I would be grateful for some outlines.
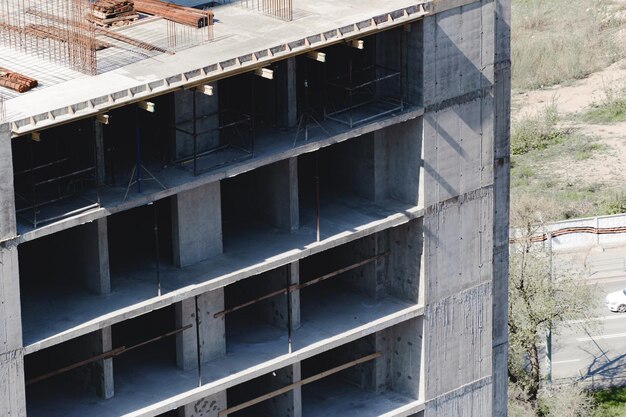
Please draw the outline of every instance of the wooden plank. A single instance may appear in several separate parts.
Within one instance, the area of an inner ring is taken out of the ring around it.
[[[223,410],[218,413],[218,417],[223,417],[262,402],[298,388],[350,368],[355,366],[375,359],[381,356],[381,352],[376,352],[371,354],[320,373],[287,386],[264,395],[245,402],[233,407]]]

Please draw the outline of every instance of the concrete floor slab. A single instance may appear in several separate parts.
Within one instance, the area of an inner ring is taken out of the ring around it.
[[[176,268],[172,265],[163,265],[160,275],[163,295],[157,298],[155,265],[150,261],[121,274],[112,273],[112,292],[108,295],[100,296],[72,287],[58,285],[52,278],[48,287],[38,292],[22,291],[23,339],[27,354],[41,349],[172,303],[199,294],[289,263],[293,261],[396,225],[402,224],[421,215],[422,211],[415,207],[392,200],[376,203],[353,196],[347,196],[343,199],[323,202],[321,228],[323,240],[317,244],[314,224],[304,221],[298,231],[290,233],[261,225],[250,225],[244,234],[237,236],[225,236],[224,254],[183,269]]]
[[[231,341],[226,357],[208,363],[202,370],[204,388],[219,392],[234,384],[243,382],[372,333],[419,315],[422,311],[421,307],[390,298],[375,301],[347,292],[336,292],[328,296],[324,303],[317,306],[311,305],[302,318],[302,327],[293,333],[293,353],[288,353],[286,331],[269,326],[252,326],[239,333],[240,337]],[[94,415],[109,417],[131,414],[137,416],[158,415],[158,410],[149,405],[161,402],[160,406],[177,403],[177,396],[197,387],[197,371],[180,372],[173,362],[134,361],[131,366],[117,367],[114,358],[115,386],[115,397],[107,401],[101,400],[92,392],[77,392],[74,387],[53,385],[53,390],[30,390],[28,406],[29,416],[64,417]],[[398,406],[398,399],[393,400],[386,398],[384,404]]]

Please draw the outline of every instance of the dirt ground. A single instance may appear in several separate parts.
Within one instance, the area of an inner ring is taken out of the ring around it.
[[[580,161],[566,157],[550,162],[549,171],[566,180],[587,184],[600,183],[610,185],[626,184],[626,122],[607,124],[592,124],[583,122],[578,116],[588,110],[592,104],[601,102],[606,95],[607,87],[616,91],[626,88],[626,58],[595,74],[567,85],[559,85],[544,89],[520,93],[512,92],[512,120],[540,112],[548,103],[555,102],[561,116],[565,119],[564,124],[580,132],[593,137],[600,143],[606,146],[606,150],[594,153],[590,158]],[[626,43],[626,32],[623,37]]]

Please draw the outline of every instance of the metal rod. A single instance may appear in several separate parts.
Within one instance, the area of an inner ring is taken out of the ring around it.
[[[198,375],[198,387],[202,386],[202,368],[201,349],[200,328],[200,324],[198,302],[198,297],[197,295],[194,297],[195,305],[196,332],[197,361]]]
[[[346,363],[302,380],[288,385],[282,388],[245,402],[233,407],[223,410],[218,413],[218,417],[223,417],[267,400],[273,398],[300,387],[311,383],[358,365],[378,358],[383,355],[379,352],[376,352],[355,360]]]
[[[197,113],[196,94],[196,89],[193,89],[192,93],[193,101],[193,106],[192,104],[193,112],[193,129],[192,133],[193,143],[193,156],[194,154],[193,163],[193,170],[194,176],[197,176],[197,160],[198,156],[197,151],[197,116],[196,111]]]
[[[285,292],[287,300],[287,319],[288,341],[288,353],[292,353],[292,314],[291,291],[289,291],[291,284],[291,271],[287,265],[286,284],[286,290]]]
[[[381,258],[389,255],[391,251],[387,251],[379,255],[374,256],[353,264],[313,279],[301,284],[294,284],[285,289],[281,289],[259,297],[247,302],[225,310],[215,313],[213,318],[217,318],[239,310],[275,296],[300,290],[328,279],[370,263],[374,262]]]
[[[158,214],[157,209],[156,202],[152,203],[153,207],[154,223],[154,231],[155,251],[156,273],[157,296],[161,296],[161,289],[160,266],[159,240],[158,219]]]
[[[136,137],[136,161],[137,187],[138,193],[141,193],[141,156],[140,137],[139,114],[139,110],[138,106],[135,106],[135,119],[136,125],[135,129]],[[131,180],[132,182],[132,177]]]
[[[31,192],[32,199],[33,221],[33,225],[36,229],[37,225],[37,220],[36,207],[37,209],[36,200],[35,182],[34,167],[34,160],[32,139],[28,139],[29,141],[30,162],[31,172],[31,180],[32,194]]]
[[[315,171],[316,194],[316,202],[317,206],[316,213],[316,224],[317,242],[320,242],[321,235],[320,226],[321,216],[320,193],[319,167],[319,155],[320,154],[316,153],[315,167],[316,173]]]
[[[76,363],[67,366],[53,371],[43,375],[30,379],[26,381],[26,385],[30,385],[50,378],[57,375],[68,372],[75,369],[91,363],[95,362],[99,360],[106,359],[110,358],[124,352],[125,348],[124,346],[112,350],[104,353]]]

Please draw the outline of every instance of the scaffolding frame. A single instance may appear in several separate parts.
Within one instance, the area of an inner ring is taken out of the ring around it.
[[[34,138],[28,138],[29,168],[14,172],[14,178],[18,180],[15,187],[16,203],[16,214],[35,228],[42,224],[51,222],[84,212],[91,209],[100,207],[100,182],[96,140],[94,132],[90,132],[93,139],[93,162],[85,166],[64,171],[63,164],[73,161],[73,157],[67,154],[59,155],[59,137],[55,135],[55,154],[53,159],[35,166],[35,152],[33,148]],[[70,198],[75,198],[84,201],[88,204],[59,214],[40,217],[40,209]],[[93,181],[96,196],[95,200],[87,197],[76,190],[76,185],[88,181]],[[17,185],[19,178],[29,178],[25,180],[29,185],[28,194],[19,192]],[[49,178],[37,179],[37,173],[45,170],[54,170],[55,174]],[[41,202],[38,198],[39,194],[55,195],[47,197]],[[48,193],[39,191],[46,186]],[[56,185],[56,192],[51,189]]]
[[[191,91],[193,95],[192,106],[192,119],[174,124],[174,138],[178,132],[191,138],[193,145],[192,155],[175,159],[171,162],[183,166],[192,164],[192,173],[196,176],[222,166],[252,158],[254,154],[254,143],[255,139],[254,124],[254,116],[244,113],[226,109],[198,116],[197,103],[197,93],[195,89]],[[203,168],[198,168],[198,162],[207,157],[231,150],[239,153],[232,157],[209,165]],[[198,137],[213,133],[217,133],[219,144],[205,151],[198,151]],[[204,130],[198,130],[198,121],[218,116],[218,126]],[[179,126],[191,122],[192,131],[185,129]],[[249,142],[243,135],[242,130],[247,130],[249,134]],[[224,136],[228,139],[226,143],[222,140]],[[252,101],[254,97],[254,91],[252,87]],[[231,135],[222,132],[232,132]],[[237,140],[232,140],[233,136]]]
[[[324,108],[324,118],[346,125],[351,129],[358,125],[377,119],[383,116],[404,111],[404,99],[403,95],[404,85],[404,79],[402,70],[403,52],[404,42],[400,39],[397,69],[375,63],[355,71],[353,60],[356,49],[349,52],[348,69],[347,73],[334,77],[326,82],[326,97],[330,96],[330,90],[334,90],[345,96],[340,108],[329,110],[326,102]],[[393,96],[381,97],[380,84],[385,81],[391,81],[396,79],[398,91],[397,97]],[[382,107],[373,115],[359,117],[355,115],[355,110],[365,107],[373,108],[372,104]],[[360,97],[366,100],[356,100]]]

